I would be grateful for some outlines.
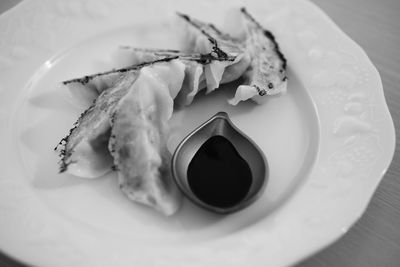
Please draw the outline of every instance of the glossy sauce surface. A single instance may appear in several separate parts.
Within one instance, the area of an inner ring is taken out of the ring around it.
[[[241,156],[231,142],[226,137],[216,135],[210,138],[200,147],[189,164],[187,173],[189,186],[196,197],[205,203],[216,207],[225,208],[231,207],[239,203],[245,198],[249,191],[252,181],[252,174],[249,165]]]

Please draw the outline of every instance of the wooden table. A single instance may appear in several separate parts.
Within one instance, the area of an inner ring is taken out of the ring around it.
[[[400,154],[398,141],[393,161],[362,218],[351,228],[349,232],[336,242],[322,251],[298,264],[297,267],[306,267],[313,266],[324,267],[333,266],[348,267],[382,266],[387,267],[391,266],[396,267],[400,266]],[[319,6],[354,40],[363,47],[379,71],[382,78],[386,99],[395,124],[397,140],[399,140],[400,124],[400,20],[400,0],[312,0]],[[21,0],[0,0],[0,14],[17,3]],[[0,266],[10,266],[14,267],[22,265],[0,254]]]

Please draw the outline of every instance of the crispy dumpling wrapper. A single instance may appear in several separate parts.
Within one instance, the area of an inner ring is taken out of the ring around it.
[[[249,54],[251,58],[251,63],[244,76],[246,80],[246,84],[239,86],[235,94],[234,98],[228,101],[231,104],[235,105],[239,102],[251,99],[257,103],[261,104],[267,100],[268,96],[286,92],[287,85],[286,68],[286,60],[280,50],[275,38],[272,33],[264,29],[243,7],[240,11],[242,15],[242,20],[245,27],[246,39],[245,49]]]
[[[224,33],[211,23],[206,23],[183,14],[179,14],[186,23],[184,27],[187,33],[187,40],[183,48],[193,52],[205,52],[214,47],[218,47],[222,53],[236,56],[235,60],[231,62],[213,62],[205,67],[205,75],[207,87],[207,94],[218,88],[220,84],[229,82],[237,79],[241,76],[245,77],[246,83],[238,87],[234,97],[228,103],[235,105],[241,101],[251,99],[259,104],[264,103],[268,95],[273,95],[285,92],[287,87],[286,68],[286,60],[280,50],[275,38],[272,33],[265,29],[243,8],[238,12],[229,12],[233,14],[230,25],[235,25],[235,29],[229,29],[230,34]],[[239,25],[237,21],[241,21]]]
[[[60,164],[60,172],[67,172],[76,176],[88,178],[93,178],[101,176],[110,171],[113,164],[112,159],[106,147],[107,147],[111,129],[110,121],[110,117],[113,112],[118,101],[128,92],[130,87],[136,80],[138,76],[138,72],[133,72],[128,75],[122,76],[110,90],[103,91],[93,104],[84,112],[81,115],[68,135],[62,139],[55,149],[61,157]]]
[[[186,34],[185,39],[183,43],[182,50],[191,52],[204,53],[214,52],[220,57],[234,57],[234,60],[216,61],[210,62],[210,64],[205,65],[204,71],[207,88],[207,93],[214,91],[222,83],[227,83],[237,79],[246,71],[250,63],[250,57],[244,54],[243,46],[241,42],[230,37],[229,35],[225,34],[212,24],[203,22],[184,14],[177,14],[182,18],[184,22],[183,28]]]
[[[113,70],[94,74],[78,78],[67,80],[62,82],[62,86],[67,88],[74,102],[80,106],[87,106],[93,103],[93,102],[103,91],[112,87],[115,83],[124,73],[130,69],[137,70],[135,66],[139,66],[144,64],[148,64],[166,57],[157,56],[153,53],[150,53],[144,50],[138,50],[133,53],[123,47],[118,48],[120,49],[116,49],[111,57],[113,64],[119,68]]]

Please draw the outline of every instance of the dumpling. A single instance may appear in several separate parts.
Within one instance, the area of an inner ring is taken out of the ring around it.
[[[244,75],[247,81],[245,85],[239,86],[233,99],[229,100],[229,103],[235,105],[239,102],[252,98],[251,99],[258,103],[263,103],[267,98],[266,96],[278,94],[286,91],[287,84],[286,69],[286,60],[281,52],[277,43],[272,33],[265,29],[247,12],[245,8],[241,8],[246,31],[246,49],[249,53],[251,57],[251,63],[249,68]]]
[[[245,84],[238,87],[235,94],[234,98],[227,102],[234,105],[243,100],[251,99],[258,103],[264,102],[267,98],[265,96],[278,94],[286,91],[287,84],[286,69],[286,60],[281,52],[277,43],[272,33],[265,29],[247,12],[245,8],[241,8],[240,12],[245,31],[244,33],[236,33],[238,37],[234,37],[221,31],[212,24],[203,22],[183,14],[177,14],[188,23],[185,27],[188,41],[184,42],[184,49],[190,51],[203,53],[209,51],[213,48],[218,47],[219,51],[227,55],[236,56],[235,62],[221,62],[215,61],[206,66],[204,70],[205,76],[207,83],[207,92],[211,92],[221,84],[235,80],[241,76],[245,77]]]
[[[168,135],[168,121],[172,115],[173,109],[173,100],[177,95],[183,83],[185,72],[185,65],[178,59],[170,59],[147,64],[123,73],[113,86],[101,92],[91,107],[82,114],[68,136],[61,140],[56,149],[61,155],[60,172],[67,172],[80,177],[93,178],[100,176],[113,169],[117,172],[119,184],[122,191],[128,198],[149,206],[167,215],[173,214],[180,206],[180,193],[172,180],[169,165],[172,157],[166,146],[166,139]]]
[[[207,94],[218,88],[221,83],[227,83],[237,79],[246,71],[250,63],[250,55],[245,51],[244,43],[237,39],[235,39],[219,30],[217,27],[212,24],[203,22],[197,19],[192,18],[185,14],[177,13],[186,22],[185,29],[186,35],[183,44],[183,50],[191,52],[203,53],[203,54],[212,52],[216,54],[221,58],[226,57],[235,57],[235,60],[231,61],[214,61],[206,65],[204,70],[207,87]]]
[[[68,135],[62,139],[55,149],[61,157],[60,163],[60,172],[67,172],[76,176],[88,178],[93,178],[101,176],[110,171],[113,164],[111,155],[107,149],[108,141],[111,131],[110,116],[119,100],[127,93],[129,88],[136,80],[140,71],[133,71],[128,74],[122,75],[109,90],[104,91],[97,97],[95,102],[84,112],[81,115]]]
[[[115,70],[108,72],[90,75],[85,78],[74,79],[77,84],[85,81],[84,85],[88,84],[97,77],[108,76],[112,73],[118,74],[118,76],[111,86],[94,97],[96,99],[89,108],[83,112],[68,135],[60,141],[56,148],[61,157],[60,163],[60,172],[66,171],[71,174],[81,177],[93,178],[98,177],[103,175],[111,169],[112,159],[108,152],[107,147],[110,130],[110,115],[118,102],[129,90],[131,86],[136,80],[140,73],[142,68],[155,64],[162,63],[168,64],[174,58],[164,59],[149,62],[127,68]],[[173,92],[174,98],[180,89],[177,89]],[[90,87],[83,87],[83,91]]]
[[[173,99],[182,85],[184,77],[184,64],[177,59],[167,65],[159,64],[144,68],[139,77],[127,95],[119,102],[113,115],[111,136],[109,148],[114,159],[114,165],[117,172],[121,190],[131,200],[150,206],[166,215],[174,214],[180,206],[181,195],[172,178],[170,167],[171,155],[166,146],[166,140],[168,133],[168,121],[173,111]]]

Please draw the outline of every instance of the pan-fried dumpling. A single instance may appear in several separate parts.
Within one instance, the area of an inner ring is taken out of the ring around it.
[[[244,100],[251,99],[258,103],[263,103],[269,95],[274,95],[286,91],[287,84],[286,71],[286,60],[281,52],[277,43],[272,33],[264,29],[243,7],[241,11],[246,31],[246,49],[249,53],[251,57],[251,61],[250,66],[244,75],[247,81],[245,85],[239,86],[233,99],[229,100],[229,103],[235,105],[239,102]]]
[[[218,88],[221,83],[227,83],[237,79],[246,71],[250,63],[250,56],[244,49],[244,43],[224,33],[212,24],[203,22],[197,19],[192,18],[187,15],[178,13],[178,15],[186,22],[185,27],[185,40],[183,43],[183,50],[191,52],[203,53],[208,53],[212,52],[217,54],[220,58],[227,57],[234,57],[234,61],[214,61],[207,65],[206,65],[204,70],[207,87],[207,94]]]
[[[127,197],[137,202],[150,206],[166,215],[170,215],[176,212],[180,205],[180,194],[172,178],[170,168],[171,155],[166,146],[166,139],[168,132],[168,121],[172,115],[173,109],[173,99],[182,85],[184,77],[184,64],[178,60],[174,60],[167,64],[158,64],[143,68],[139,77],[127,94],[119,102],[113,115],[111,136],[109,148],[114,159],[114,165],[117,172],[121,190]]]
[[[93,178],[101,176],[110,171],[113,164],[111,156],[107,149],[108,141],[111,131],[110,116],[119,100],[127,93],[129,88],[137,79],[139,71],[132,71],[128,75],[124,75],[108,90],[103,92],[97,97],[95,102],[83,113],[70,131],[69,135],[62,139],[55,149],[58,151],[61,157],[60,164],[60,172],[67,172],[76,176],[88,178]]]
[[[101,176],[112,169],[116,170],[121,190],[131,199],[151,207],[167,215],[173,214],[180,206],[180,193],[172,180],[169,165],[172,157],[166,146],[166,139],[168,135],[168,121],[172,115],[173,109],[173,100],[177,95],[183,83],[185,72],[185,65],[178,59],[163,59],[123,73],[113,86],[101,92],[92,106],[83,113],[69,135],[63,139],[55,149],[61,154],[60,169],[61,173],[65,171],[74,175],[89,178]]]
[[[265,29],[247,12],[245,8],[241,8],[240,12],[245,31],[244,33],[237,33],[238,38],[225,33],[220,30],[212,24],[203,22],[183,14],[178,14],[187,22],[186,27],[188,41],[185,42],[184,49],[195,52],[205,52],[217,46],[221,53],[236,56],[235,61],[231,62],[220,62],[216,61],[206,66],[204,71],[207,84],[207,92],[211,92],[221,84],[232,81],[244,75],[245,80],[245,84],[238,87],[233,99],[229,100],[229,103],[235,105],[239,102],[244,100],[251,99],[258,103],[262,103],[267,99],[265,96],[278,94],[286,91],[287,84],[286,71],[286,60],[281,52],[277,43],[272,33]]]
[[[110,132],[110,119],[116,105],[125,95],[130,89],[132,84],[134,83],[144,67],[150,67],[152,64],[165,63],[161,65],[166,69],[165,65],[174,70],[176,69],[173,59],[160,59],[160,60],[135,66],[128,69],[124,69],[114,70],[113,72],[118,73],[119,77],[110,88],[101,92],[95,99],[92,105],[85,111],[81,115],[68,135],[57,145],[56,149],[59,153],[61,157],[60,164],[60,172],[66,171],[71,174],[82,177],[93,178],[103,175],[111,169],[112,163],[112,159],[107,150],[108,140]],[[102,76],[104,73],[87,76],[84,77],[89,77]],[[175,96],[179,92],[179,87],[174,92],[170,92]],[[159,77],[160,81],[166,77]]]

